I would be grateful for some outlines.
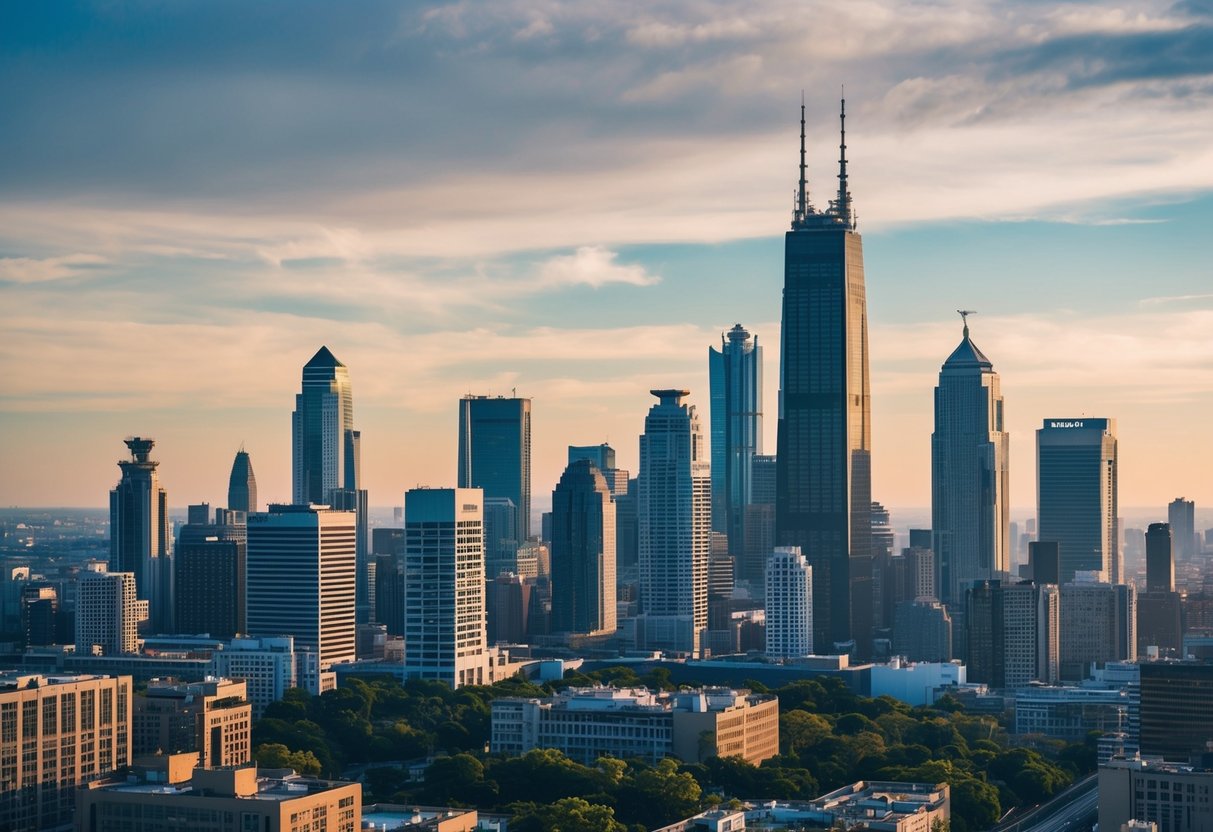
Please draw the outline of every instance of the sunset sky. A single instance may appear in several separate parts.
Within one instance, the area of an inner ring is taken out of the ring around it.
[[[224,501],[231,458],[242,442],[251,455],[263,501],[290,499],[290,417],[303,363],[324,343],[349,366],[372,506],[395,505],[412,486],[454,484],[457,398],[467,392],[534,398],[534,493],[542,505],[564,466],[565,445],[609,441],[632,471],[651,387],[687,386],[707,423],[707,348],[738,321],[766,345],[766,452],[775,448],[782,244],[792,208],[802,88],[808,113],[810,194],[822,205],[836,186],[838,93],[845,83],[851,184],[865,245],[873,380],[874,497],[891,506],[929,506],[929,444],[935,376],[961,335],[957,308],[975,309],[972,336],[1000,372],[1011,434],[1012,506],[1034,507],[1034,431],[1045,417],[1106,416],[1119,420],[1121,506],[1162,506],[1178,495],[1213,504],[1213,2],[1080,3],[866,0],[823,2],[300,3],[282,2],[14,3],[0,11],[0,505],[104,505],[127,434],[153,435],[171,505]]]

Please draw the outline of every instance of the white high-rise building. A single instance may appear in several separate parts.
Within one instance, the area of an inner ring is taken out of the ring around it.
[[[1000,380],[990,361],[970,340],[966,316],[962,341],[942,366],[935,392],[935,428],[932,438],[932,530],[937,576],[936,585],[942,601],[962,606],[966,591],[975,581],[996,580],[1009,572],[1009,484],[1008,475],[1009,435],[1005,432]]]
[[[647,414],[644,433],[640,438],[640,469],[638,484],[639,567],[642,611],[636,622],[637,647],[699,654],[702,635],[707,626],[707,571],[711,526],[710,466],[696,409],[681,401],[690,391],[671,389],[650,391],[660,400]]]
[[[130,572],[106,572],[101,564],[81,573],[76,592],[75,624],[77,654],[88,655],[98,651],[103,655],[135,654],[139,650],[138,625],[148,617],[149,601],[136,598],[136,577]]]
[[[483,524],[483,491],[478,488],[436,489],[417,488],[406,492],[404,510],[405,556],[404,677],[445,681],[453,688],[488,683],[488,661],[484,599],[485,591]]]
[[[802,658],[813,654],[812,585],[812,568],[798,547],[777,547],[767,561],[765,582],[766,654],[769,658],[780,659]]]
[[[328,670],[333,664],[356,660],[355,587],[356,536],[354,512],[307,505],[271,505],[267,512],[249,514],[247,542],[246,623],[251,633],[293,635],[297,649],[307,648],[319,653],[320,670]]]

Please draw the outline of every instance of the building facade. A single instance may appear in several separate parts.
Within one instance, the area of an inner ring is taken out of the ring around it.
[[[1140,663],[1140,748],[1143,755],[1166,757],[1173,760],[1185,761],[1192,755],[1206,751],[1207,744],[1213,740],[1213,671],[1213,662],[1185,661],[1159,661]]]
[[[77,829],[81,832],[143,832],[154,829],[187,828],[195,832],[303,832],[307,830],[330,832],[359,832],[362,826],[361,785],[357,783],[326,781],[290,773],[268,772],[262,777],[255,766],[210,769],[190,766],[191,754],[148,760],[149,765],[138,767],[129,778],[90,784],[78,794]]]
[[[7,671],[0,673],[0,829],[17,830],[57,829],[71,823],[77,786],[107,776],[131,763],[130,733],[132,685],[131,678],[65,674],[47,676],[38,674]]]
[[[682,401],[689,391],[672,389],[650,391],[659,399],[646,416],[644,433],[640,438],[640,472],[638,488],[639,565],[641,613],[636,620],[636,643],[640,649],[659,649],[696,654],[700,651],[703,630],[707,628],[707,565],[710,543],[710,468],[696,409]]]
[[[969,681],[1000,689],[1016,689],[1034,682],[1053,683],[1059,679],[1060,643],[1060,601],[1058,589],[1055,585],[1026,583],[1005,585],[998,581],[975,582],[966,595],[967,663]]]
[[[122,472],[120,482],[110,492],[110,552],[109,571],[134,575],[137,597],[148,602],[147,627],[154,632],[170,632],[173,628],[173,612],[172,539],[166,491],[160,486],[157,471],[159,462],[149,459],[155,443],[152,438],[132,437],[124,441],[130,451],[131,459],[118,462]]]
[[[245,585],[247,542],[247,515],[234,510],[218,509],[214,522],[188,523],[181,527],[175,552],[174,582],[176,603],[175,616],[175,631],[180,633],[207,634],[216,638],[228,639],[246,631],[245,616]]]
[[[872,607],[870,532],[871,480],[871,411],[866,294],[862,241],[857,231],[847,184],[844,129],[837,196],[825,211],[817,211],[809,202],[805,171],[804,110],[801,106],[800,184],[791,229],[785,236],[785,264],[781,340],[781,383],[777,449],[776,545],[801,547],[813,568],[815,653],[826,654],[844,648],[866,656],[871,647]]]
[[[551,584],[552,599],[551,632],[584,635],[613,633],[616,627],[615,507],[607,484],[600,470],[588,459],[579,459],[568,465],[552,495]]]
[[[739,556],[744,548],[746,508],[753,503],[752,473],[753,457],[763,454],[763,352],[757,338],[737,323],[721,339],[720,349],[709,348],[711,470],[712,480],[712,530],[728,536],[730,552]],[[764,579],[764,573],[754,571],[743,561],[740,577],[757,584]]]
[[[1189,559],[1199,551],[1200,547],[1195,527],[1195,502],[1178,497],[1168,505],[1168,523],[1172,530],[1175,546],[1175,553],[1180,559],[1185,560]]]
[[[935,428],[932,438],[932,528],[939,597],[946,603],[958,604],[973,581],[999,579],[1010,571],[1009,508],[1009,434],[1005,432],[1003,405],[999,377],[988,358],[971,341],[966,317],[961,343],[943,364],[935,392]]]
[[[246,621],[250,633],[282,634],[294,636],[296,649],[308,649],[317,652],[322,672],[335,663],[352,661],[356,658],[355,627],[356,513],[335,510],[322,506],[294,505],[270,505],[268,511],[251,514],[248,518],[246,600]]]
[[[1150,825],[1159,832],[1206,832],[1213,827],[1213,761],[1182,765],[1155,760],[1114,758],[1098,770],[1099,829],[1143,829]]]
[[[1136,590],[1132,585],[1114,585],[1090,581],[1065,583],[1060,589],[1060,670],[1062,679],[1076,681],[1087,677],[1092,663],[1105,663],[1111,661],[1134,661],[1137,657],[1136,623],[1137,619]]]
[[[521,542],[531,538],[531,399],[478,396],[467,395],[459,401],[458,473],[457,486],[462,489],[482,489],[485,500],[497,498],[509,499],[514,503],[516,538]]]
[[[208,670],[210,675],[223,678],[242,679],[246,685],[246,692],[253,718],[259,718],[270,703],[282,699],[288,689],[296,686],[297,672],[294,639],[291,635],[272,637],[238,637],[227,643],[224,648],[213,653]]]
[[[688,762],[701,762],[710,756],[739,756],[754,765],[778,753],[778,697],[722,688],[655,693],[645,689],[571,688],[545,699],[501,698],[492,702],[492,738],[489,746],[494,753],[521,754],[534,748],[553,748],[582,763],[591,764],[603,754],[623,758],[639,757],[652,764],[670,755]]]
[[[413,489],[405,494],[405,572],[404,677],[441,680],[453,687],[487,683],[488,661],[484,598],[485,588],[482,509],[483,493],[479,488]]]
[[[1037,430],[1038,540],[1055,542],[1059,544],[1060,580],[1063,585],[1073,580],[1077,572],[1092,571],[1103,573],[1103,580],[1116,585],[1123,582],[1117,533],[1118,511],[1116,423],[1114,419],[1073,418],[1069,419],[1045,419],[1042,428]]]
[[[325,345],[303,367],[301,388],[292,417],[293,503],[297,505],[326,505],[334,509],[355,512],[356,606],[359,622],[370,618],[368,495],[361,483],[361,434],[354,427],[352,388],[347,368]]]
[[[76,589],[75,622],[76,649],[78,654],[89,655],[98,654],[108,656],[137,653],[139,648],[139,626],[148,617],[148,601],[137,598],[136,576],[129,572],[108,572],[102,569],[81,571]]]
[[[813,619],[812,568],[798,547],[778,547],[767,561],[766,574],[765,607],[766,632],[765,655],[772,659],[793,659],[813,655]]]
[[[218,679],[211,678],[201,682],[181,683],[170,681],[153,682],[134,697],[131,738],[134,756],[162,753],[196,752],[202,767],[240,766],[251,760],[251,705],[247,697],[247,685],[244,680]]]

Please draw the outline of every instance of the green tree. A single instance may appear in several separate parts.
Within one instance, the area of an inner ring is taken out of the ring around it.
[[[673,759],[665,758],[652,768],[645,767],[636,769],[625,779],[617,793],[617,814],[626,823],[639,822],[650,828],[664,826],[696,813],[700,807],[702,792],[700,785],[690,773],[681,770]]]
[[[798,754],[829,737],[833,731],[829,721],[817,714],[810,713],[804,710],[791,710],[780,713],[780,729],[781,751],[788,754]]]
[[[424,785],[420,793],[421,802],[428,805],[443,806],[477,806],[481,800],[495,798],[495,791],[485,783],[485,768],[483,763],[470,754],[462,753],[453,756],[436,758],[427,768],[424,777]]]
[[[311,751],[292,751],[285,745],[278,743],[263,743],[254,749],[253,758],[259,767],[271,769],[292,769],[300,774],[317,775],[321,772],[321,763]]]
[[[591,803],[579,797],[561,799],[552,804],[542,805],[528,802],[512,804],[513,816],[510,822],[510,829],[519,832],[626,832],[626,827],[615,819],[614,810],[609,806]]]

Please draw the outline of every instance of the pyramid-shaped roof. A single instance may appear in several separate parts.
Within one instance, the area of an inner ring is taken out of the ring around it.
[[[336,358],[326,346],[322,346],[312,358],[307,363],[304,367],[344,367],[345,365]]]
[[[970,338],[966,327],[964,335],[961,342],[944,363],[943,369],[979,368],[983,370],[993,370],[992,362],[977,348]]]

